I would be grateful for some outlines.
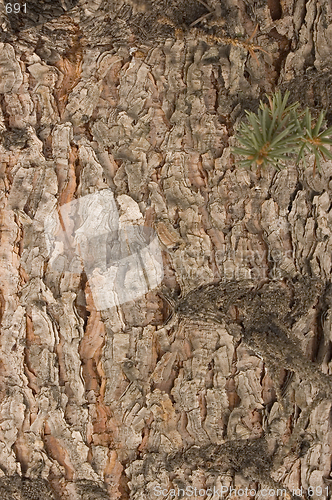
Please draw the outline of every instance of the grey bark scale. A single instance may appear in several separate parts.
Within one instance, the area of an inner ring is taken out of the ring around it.
[[[268,168],[260,173],[238,169],[230,152],[235,128],[247,109],[256,110],[260,99],[277,87],[291,90],[291,99],[318,111],[324,108],[331,123],[331,5],[328,0],[300,2],[189,1],[83,0],[77,3],[62,2],[52,12],[47,8],[37,20],[35,11],[16,19],[0,4],[0,155],[1,163],[0,354],[0,498],[107,499],[153,499],[156,485],[168,490],[193,486],[199,490],[227,485],[256,490],[259,499],[263,488],[286,488],[288,496],[295,490],[322,487],[322,497],[331,483],[330,457],[331,291],[331,191],[332,163],[327,160],[315,174],[311,158],[307,170],[290,163],[281,173]],[[86,273],[58,272],[50,266],[44,231],[46,216],[72,200],[111,187],[121,221],[152,227],[158,235],[164,258],[164,285],[144,296],[113,309],[97,311]],[[255,50],[256,58],[246,51],[245,44],[252,43],[266,51]],[[248,41],[257,23],[259,27],[255,40]]]

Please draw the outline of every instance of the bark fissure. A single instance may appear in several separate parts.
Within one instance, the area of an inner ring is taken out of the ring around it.
[[[262,489],[285,488],[288,495],[304,497],[314,487],[314,497],[327,498],[326,487],[330,487],[331,297],[331,161],[322,162],[322,172],[314,172],[314,159],[309,157],[307,168],[289,163],[281,173],[268,166],[260,172],[238,168],[231,153],[235,132],[247,109],[256,111],[260,98],[278,88],[290,90],[290,99],[314,111],[327,110],[327,122],[331,122],[331,5],[327,0],[302,2],[249,2],[202,0],[87,0],[66,2],[43,9],[32,2],[28,16],[11,17],[1,10],[0,57],[0,244],[0,492],[2,498],[75,500],[79,499],[156,498],[156,492],[189,487],[200,489],[227,487],[255,489],[255,499],[263,498]],[[100,307],[112,293],[102,279],[103,258],[116,263],[118,256],[131,257],[130,239],[121,240],[121,231],[128,226],[142,236],[144,226],[156,232],[163,259],[163,282],[154,288],[159,268],[144,269],[144,253],[139,254],[137,268],[122,267],[123,287],[114,294],[114,307]],[[94,245],[83,238],[93,234],[96,212],[82,208],[78,219],[73,218],[75,202],[111,190],[109,225],[119,240],[110,239],[111,255],[103,252],[103,234]],[[139,265],[147,292],[122,302],[119,298],[137,279]],[[59,227],[58,255],[50,254],[50,231]],[[82,252],[90,255],[80,261],[71,248],[75,233]],[[86,216],[85,234],[76,232]],[[92,268],[92,257],[99,263],[98,274]]]

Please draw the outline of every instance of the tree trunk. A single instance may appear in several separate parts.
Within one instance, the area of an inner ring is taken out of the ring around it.
[[[314,172],[312,157],[305,168],[290,161],[286,169],[241,170],[230,152],[235,130],[248,109],[256,111],[260,99],[277,88],[291,91],[291,99],[316,110],[327,109],[327,122],[331,122],[332,6],[328,0],[311,1],[181,0],[142,1],[83,0],[62,2],[48,10],[42,1],[21,4],[18,14],[2,4],[0,57],[1,197],[1,313],[0,490],[2,499],[134,499],[212,497],[215,490],[227,496],[234,487],[237,497],[264,499],[282,496],[277,487],[300,497],[327,498],[331,482],[330,378],[331,366],[331,161],[322,162],[322,172]],[[109,286],[111,269],[118,273]],[[97,214],[106,207],[106,220]]]

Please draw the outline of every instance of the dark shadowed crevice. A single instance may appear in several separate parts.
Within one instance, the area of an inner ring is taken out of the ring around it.
[[[282,15],[282,8],[279,0],[268,0],[268,5],[270,12],[271,17],[273,21],[280,19],[281,19]]]

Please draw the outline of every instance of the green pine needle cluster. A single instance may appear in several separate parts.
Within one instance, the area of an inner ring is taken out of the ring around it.
[[[283,97],[280,90],[267,99],[270,103],[266,104],[261,101],[257,114],[247,111],[246,112],[249,123],[242,123],[236,136],[237,140],[241,145],[233,148],[232,153],[240,155],[244,158],[240,162],[240,166],[249,168],[253,164],[259,167],[270,164],[279,170],[285,167],[285,158],[296,157],[296,164],[302,159],[305,165],[305,153],[313,153],[315,158],[314,167],[320,169],[320,159],[332,159],[332,155],[325,145],[332,145],[332,139],[328,138],[332,135],[332,127],[324,129],[325,110],[321,112],[314,124],[309,107],[298,113],[299,103],[287,106],[289,95],[288,90]]]

